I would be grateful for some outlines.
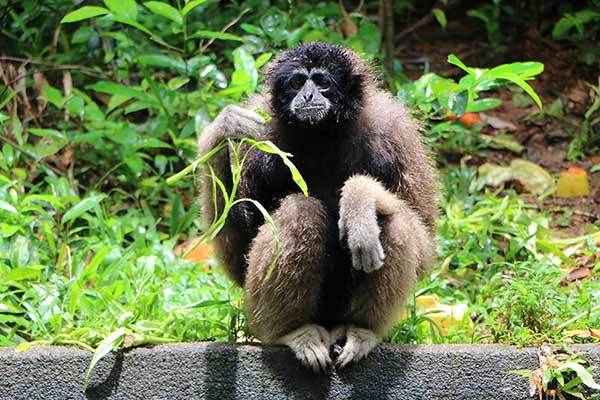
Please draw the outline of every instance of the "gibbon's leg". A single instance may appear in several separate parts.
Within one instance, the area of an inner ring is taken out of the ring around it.
[[[350,300],[343,318],[348,325],[334,328],[332,336],[338,336],[345,331],[346,343],[336,362],[341,368],[351,361],[363,358],[377,345],[379,339],[396,321],[417,279],[423,276],[429,269],[435,257],[435,245],[430,233],[416,212],[403,200],[384,188],[381,183],[367,176],[358,175],[350,178],[344,185],[340,202],[340,236],[346,238],[351,254],[355,277],[350,295]]]
[[[245,286],[246,297],[245,303],[248,320],[252,331],[264,342],[283,344],[289,346],[301,362],[316,371],[324,370],[331,361],[329,355],[329,334],[326,329],[314,323],[318,317],[323,279],[327,269],[326,258],[327,222],[326,212],[320,200],[300,194],[292,194],[283,199],[280,206],[272,215],[279,236],[281,253],[271,275],[266,277],[275,254],[275,240],[269,226],[264,224],[253,241],[248,256],[248,267]]]

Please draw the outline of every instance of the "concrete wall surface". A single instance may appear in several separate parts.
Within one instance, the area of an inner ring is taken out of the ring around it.
[[[0,348],[0,399],[219,399],[261,400],[284,399],[355,399],[443,400],[530,399],[527,379],[511,373],[512,370],[538,368],[537,350],[533,348],[518,349],[510,346],[492,345],[434,345],[430,346],[382,345],[364,360],[343,370],[317,375],[302,367],[286,348],[251,345],[216,343],[190,343],[141,348],[110,354],[95,367],[89,387],[85,390],[83,386],[85,372],[91,359],[91,353],[73,348],[36,346],[23,353],[16,353],[13,348]],[[571,347],[576,351],[585,353],[592,365],[600,366],[600,345],[583,345]],[[600,368],[594,371],[596,379],[600,379]]]

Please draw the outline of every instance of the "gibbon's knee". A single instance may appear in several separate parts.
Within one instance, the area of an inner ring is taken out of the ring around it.
[[[400,201],[400,207],[394,212],[384,217],[381,223],[381,240],[385,255],[383,267],[376,271],[361,276],[357,285],[352,290],[350,304],[348,310],[348,319],[355,325],[371,330],[380,336],[384,335],[398,319],[416,281],[426,274],[433,263],[435,255],[435,248],[434,243],[425,226],[415,212],[407,206],[404,202]]]
[[[275,239],[269,225],[264,223],[252,243],[248,256],[248,268],[245,287],[246,295],[245,305],[250,325],[256,335],[265,341],[273,341],[285,334],[307,323],[313,322],[318,312],[322,283],[326,265],[325,261],[327,225],[325,208],[319,200],[299,194],[293,194],[284,198],[273,216],[280,243],[280,255],[269,276],[275,254]]]

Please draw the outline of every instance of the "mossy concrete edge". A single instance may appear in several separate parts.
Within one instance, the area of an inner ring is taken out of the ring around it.
[[[199,343],[184,343],[132,349],[110,354],[99,363],[93,372],[89,388],[84,389],[84,377],[91,358],[90,352],[74,348],[43,346],[36,346],[25,352],[18,353],[11,347],[0,348],[0,399],[197,399],[241,399],[245,400],[298,399],[365,399],[436,400],[530,399],[528,380],[511,371],[538,368],[537,349],[495,345],[381,345],[365,360],[340,371],[329,371],[325,374],[317,375],[303,368],[285,347],[203,342]],[[573,345],[572,350],[583,353],[592,365],[600,366],[600,345]],[[595,378],[600,379],[600,367],[594,371]]]

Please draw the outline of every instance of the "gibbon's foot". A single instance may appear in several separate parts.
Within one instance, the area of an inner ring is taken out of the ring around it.
[[[332,336],[341,332],[345,328],[345,334],[346,340],[341,352],[335,361],[335,365],[340,368],[344,368],[349,363],[353,361],[358,361],[364,358],[376,347],[379,342],[379,340],[375,334],[370,330],[350,325],[346,327],[336,327],[332,331]],[[338,343],[338,339],[333,343]]]
[[[289,333],[278,340],[278,343],[286,345],[291,348],[297,358],[306,366],[310,368],[316,373],[326,371],[327,367],[332,362],[329,354],[330,336],[326,329],[321,326],[314,324],[307,324]]]

